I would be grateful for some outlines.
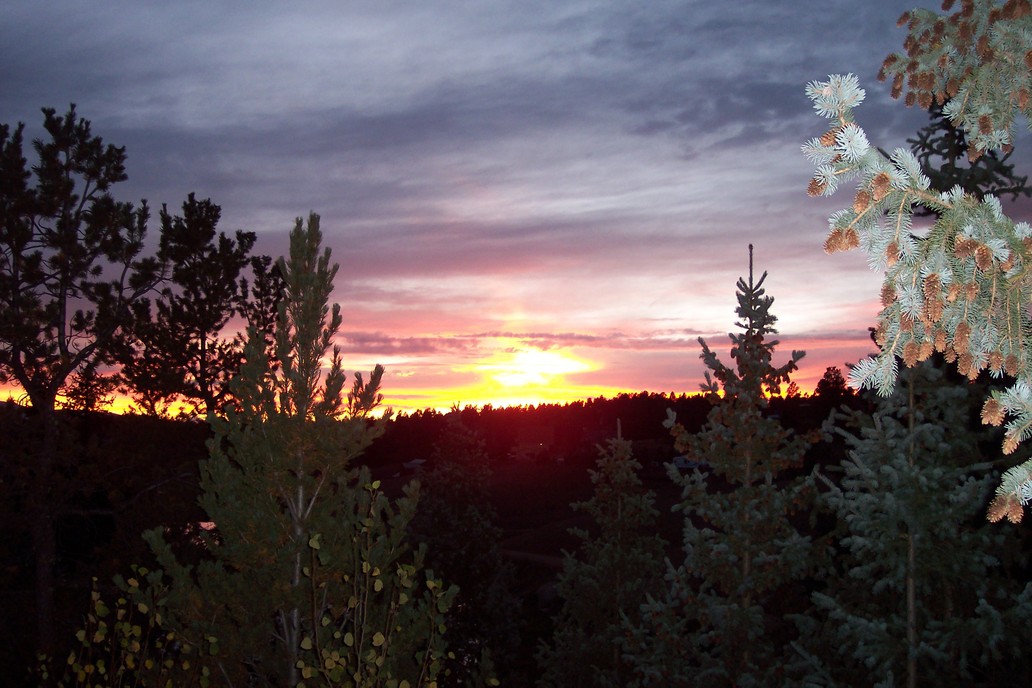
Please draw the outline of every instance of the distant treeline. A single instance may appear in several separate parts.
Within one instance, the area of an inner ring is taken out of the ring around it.
[[[446,426],[450,413],[458,413],[464,426],[483,437],[487,454],[492,463],[510,459],[543,462],[568,461],[590,464],[597,458],[597,446],[618,435],[636,443],[635,456],[644,464],[671,461],[675,455],[673,439],[664,424],[669,409],[689,432],[696,432],[705,422],[713,402],[703,394],[678,395],[644,391],[558,404],[547,404],[507,407],[467,407],[445,413],[430,409],[399,416],[390,422],[385,433],[365,454],[370,466],[430,460],[430,450]],[[834,407],[845,402],[859,405],[860,401],[845,385],[835,367],[825,377],[839,380],[841,384],[824,386],[811,396],[776,397],[771,400],[769,413],[778,415],[785,426],[798,432],[819,427]]]

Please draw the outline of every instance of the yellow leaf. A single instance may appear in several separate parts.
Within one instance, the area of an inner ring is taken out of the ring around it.
[[[377,632],[373,637],[372,642],[374,647],[379,647],[383,645],[386,640],[384,636],[381,632]]]

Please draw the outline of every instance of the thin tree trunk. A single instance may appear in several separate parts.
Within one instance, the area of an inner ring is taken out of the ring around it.
[[[296,686],[301,679],[296,665],[300,657],[301,627],[301,615],[299,593],[301,587],[303,574],[303,548],[307,546],[302,519],[307,503],[304,485],[301,481],[304,474],[304,462],[303,455],[299,454],[297,464],[296,508],[292,515],[295,556],[291,582],[293,606],[288,613],[289,628],[285,629],[285,636],[288,644],[287,651],[287,674],[289,686]],[[303,429],[305,416],[301,415],[300,420]]]
[[[908,533],[907,539],[908,547],[907,558],[908,556],[906,588],[907,620],[907,688],[917,688],[917,659],[916,655],[917,643],[916,598],[914,569],[916,562],[915,549],[913,533]]]
[[[917,688],[917,656],[916,652],[918,643],[916,597],[916,553],[915,540],[916,536],[911,525],[907,525],[907,568],[906,572],[907,642],[907,688]],[[912,470],[915,464],[915,448],[914,444],[915,420],[915,409],[914,384],[912,378],[908,383],[908,400],[909,404],[908,425],[908,465]]]
[[[31,517],[31,532],[34,550],[36,615],[36,639],[38,652],[52,654],[55,648],[54,622],[55,618],[55,587],[54,570],[57,554],[53,492],[54,466],[56,459],[59,430],[54,410],[41,410],[40,415],[42,426],[41,448],[36,467],[36,477],[33,486]]]
[[[746,614],[752,603],[751,571],[752,549],[751,535],[747,535],[745,543],[745,552],[743,558],[741,572],[742,578],[741,583],[746,591],[742,600],[742,611]],[[745,457],[745,476],[743,486],[747,490],[751,487],[752,479],[752,448],[747,446]],[[747,672],[750,660],[750,653],[748,643],[741,650],[741,673]],[[746,533],[751,533],[753,528],[747,523],[748,517],[746,514],[743,528]],[[751,250],[750,252],[750,281],[751,279]],[[738,673],[734,673],[735,678],[737,679]]]

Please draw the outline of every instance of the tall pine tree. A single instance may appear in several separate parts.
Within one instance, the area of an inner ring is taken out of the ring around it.
[[[218,639],[220,671],[232,685],[295,686],[307,678],[372,687],[406,679],[412,685],[429,685],[441,669],[443,614],[451,595],[421,571],[422,552],[409,550],[404,534],[415,511],[414,487],[392,505],[364,469],[349,465],[379,432],[380,425],[368,416],[381,399],[378,390],[383,370],[378,365],[366,382],[359,373],[347,395],[339,348],[333,347],[325,373],[326,355],[341,323],[339,307],[327,305],[337,267],[330,264],[330,251],[320,251],[319,216],[312,214],[305,228],[300,217],[290,237],[290,259],[278,262],[285,289],[275,337],[276,367],[269,362],[264,336],[252,328],[239,375],[231,383],[237,407],[212,422],[215,435],[209,444],[210,458],[201,463],[201,505],[211,523],[199,533],[203,551],[176,554],[157,531],[146,535],[171,585],[168,601],[170,622],[198,645],[204,636]]]
[[[590,472],[595,491],[590,499],[572,506],[591,517],[591,528],[570,530],[581,541],[577,551],[566,554],[559,580],[558,591],[563,601],[552,638],[540,647],[537,658],[541,671],[538,686],[566,688],[594,686],[621,688],[631,680],[633,664],[622,656],[621,642],[627,626],[640,624],[640,609],[649,594],[657,594],[662,583],[665,541],[654,533],[656,511],[654,493],[645,489],[638,475],[641,465],[634,459],[630,441],[616,437],[600,448],[596,468]]]
[[[63,491],[77,468],[61,448],[72,440],[55,410],[73,383],[85,383],[105,360],[116,335],[128,322],[132,306],[161,282],[164,266],[144,253],[149,210],[145,202],[137,206],[114,199],[112,187],[125,179],[125,149],[107,144],[92,132],[90,121],[78,117],[74,105],[61,117],[52,108],[43,108],[46,137],[33,141],[37,161],[31,168],[23,153],[23,124],[13,128],[0,123],[0,383],[14,383],[22,389],[40,424],[41,436],[23,506],[31,525],[36,583],[36,628],[39,649],[53,650],[57,541],[55,529],[62,510]],[[77,401],[103,390],[96,386],[88,395],[75,390]]]
[[[755,686],[780,684],[791,629],[783,617],[794,610],[794,602],[806,602],[793,585],[809,573],[812,540],[796,530],[790,518],[807,500],[807,481],[786,475],[786,470],[800,466],[813,437],[795,435],[767,412],[768,395],[778,395],[804,353],[795,351],[784,365],[773,365],[776,317],[770,311],[774,298],[764,294],[765,273],[754,281],[751,245],[749,279],[737,281],[739,333],[730,335],[735,368],[724,365],[701,338],[702,358],[709,369],[703,388],[715,402],[702,430],[693,436],[671,420],[677,448],[699,467],[683,474],[674,464],[668,468],[672,479],[683,488],[681,502],[677,507],[684,515],[684,563],[668,573],[668,589],[663,599],[652,600],[646,607],[646,622],[632,634],[626,648],[637,664],[639,685]]]
[[[164,205],[161,211],[162,229],[159,256],[171,265],[171,281],[164,286],[155,300],[145,299],[136,304],[134,323],[125,336],[116,357],[121,366],[120,376],[126,392],[132,395],[138,411],[163,416],[178,405],[183,415],[208,417],[221,412],[229,397],[229,382],[242,363],[244,337],[225,332],[234,316],[246,316],[248,324],[264,332],[272,332],[274,301],[281,288],[274,271],[268,270],[269,257],[249,255],[256,239],[255,233],[239,231],[232,237],[216,230],[222,210],[209,200],[196,200],[192,193],[182,205],[182,215],[172,215]],[[244,274],[250,266],[253,284],[249,284]]]
[[[1020,552],[1019,534],[986,523],[979,516],[999,474],[983,459],[989,433],[977,430],[978,391],[947,379],[942,369],[927,362],[900,373],[900,383],[891,397],[879,398],[872,414],[856,410],[839,418],[835,431],[846,439],[850,452],[834,481],[828,479],[822,500],[838,518],[837,554],[825,577],[826,589],[814,594],[814,615],[800,618],[802,655],[808,657],[807,685],[866,686],[974,685],[1028,684],[1032,665],[1024,655],[1024,635],[1032,619],[1032,584],[1025,583],[1013,555]]]

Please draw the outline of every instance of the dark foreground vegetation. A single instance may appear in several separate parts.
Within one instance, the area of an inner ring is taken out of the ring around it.
[[[570,623],[561,611],[590,576],[579,570],[577,581],[569,580],[570,553],[583,559],[585,539],[603,537],[597,515],[572,505],[599,498],[599,451],[620,434],[641,484],[623,487],[628,498],[636,491],[653,496],[655,519],[639,538],[658,537],[663,553],[635,578],[661,580],[667,562],[683,560],[684,506],[676,512],[684,487],[670,478],[670,465],[682,452],[663,420],[671,408],[688,435],[701,436],[714,403],[702,395],[673,397],[645,392],[561,405],[513,408],[465,408],[446,413],[423,411],[394,419],[359,459],[395,498],[412,478],[422,479],[421,510],[412,524],[412,537],[432,543],[427,559],[472,597],[480,615],[493,611],[489,627],[451,617],[449,643],[476,666],[484,646],[490,644],[492,665],[504,686],[562,685],[571,674],[549,673],[544,648],[558,636],[556,623]],[[64,412],[59,476],[49,497],[57,503],[57,633],[67,651],[75,647],[74,633],[83,626],[93,587],[114,595],[113,577],[128,574],[133,563],[154,567],[153,554],[139,534],[159,526],[171,540],[190,541],[200,520],[198,463],[206,457],[211,430],[202,422],[94,412]],[[1022,588],[1029,574],[1027,534],[1012,527],[984,523],[989,484],[980,478],[994,472],[986,463],[998,438],[981,432],[975,410],[981,386],[954,380],[933,385],[959,394],[952,401],[970,411],[956,437],[977,437],[973,444],[955,443],[955,449],[973,453],[954,459],[972,469],[936,493],[926,493],[928,517],[950,518],[949,509],[935,501],[957,501],[956,489],[979,475],[980,486],[962,506],[963,522],[936,524],[950,532],[986,532],[974,545],[954,538],[926,544],[946,557],[919,580],[919,600],[951,595],[961,606],[970,589],[988,585],[1001,589]],[[26,408],[7,403],[0,410],[0,434],[15,441],[3,444],[3,542],[0,593],[3,597],[3,674],[32,685],[34,600],[30,524],[25,523],[22,485],[31,471],[39,420]],[[782,677],[821,654],[823,671],[839,673],[858,659],[845,657],[840,668],[827,664],[828,656],[796,627],[802,613],[819,639],[821,618],[845,628],[856,620],[814,613],[814,601],[834,587],[828,576],[834,570],[870,600],[880,583],[892,588],[891,574],[872,571],[867,578],[841,566],[849,559],[852,515],[836,512],[831,502],[811,502],[796,522],[801,536],[832,557],[779,588],[777,602],[765,609],[780,636],[775,644],[793,650],[778,660]],[[817,395],[772,398],[765,415],[798,436],[812,435],[835,413],[873,414],[878,404],[845,390],[837,370],[830,370]],[[828,477],[814,488],[828,495],[843,482],[851,445],[843,434],[827,433],[807,448],[803,461],[779,477],[779,483],[816,474]],[[1032,679],[1028,660],[996,638],[997,659],[982,665],[980,686],[1003,674],[1018,685]],[[681,462],[681,474],[699,469],[713,492],[735,495],[734,481],[703,464]],[[998,565],[982,571],[983,581],[955,572],[967,557],[1001,557]],[[868,611],[890,620],[906,613],[906,593]],[[921,608],[920,627],[949,619],[933,607]],[[948,612],[967,625],[978,609],[957,607]],[[897,483],[892,487],[900,500],[923,498]],[[899,523],[884,525],[889,542],[900,537]],[[614,591],[604,588],[589,604],[598,605]],[[459,513],[460,524],[447,524],[448,513]],[[890,667],[881,662],[868,676]],[[588,675],[582,685],[599,685]],[[840,675],[835,685],[852,685]]]
[[[674,441],[662,422],[671,407],[688,426],[701,427],[711,404],[702,395],[674,397],[644,392],[612,398],[537,407],[465,408],[448,414],[429,410],[395,418],[360,459],[393,496],[401,495],[401,485],[434,469],[437,458],[433,449],[454,430],[455,419],[482,439],[487,501],[496,513],[497,545],[513,568],[512,597],[520,629],[517,666],[532,667],[537,644],[550,633],[550,618],[556,607],[555,582],[565,551],[577,546],[570,527],[588,527],[588,518],[573,511],[570,504],[590,498],[592,486],[588,472],[598,457],[598,447],[620,431],[642,464],[642,480],[657,493],[662,516],[656,525],[670,543],[677,541],[681,517],[668,511],[680,493],[663,467],[675,457]],[[67,411],[59,414],[63,429],[59,476],[47,497],[59,506],[56,522],[58,546],[56,600],[59,636],[67,647],[83,621],[93,580],[106,589],[115,575],[126,574],[132,564],[153,565],[153,556],[140,534],[158,526],[189,539],[189,525],[200,522],[198,463],[207,456],[206,442],[213,434],[205,422],[91,411]],[[34,579],[31,528],[24,505],[40,433],[37,416],[28,407],[0,403],[0,436],[7,438],[0,449],[3,533],[0,567],[0,599],[2,603],[2,676],[23,677],[34,662]],[[806,431],[819,426],[838,399],[826,396],[776,400],[772,408],[790,424]]]

